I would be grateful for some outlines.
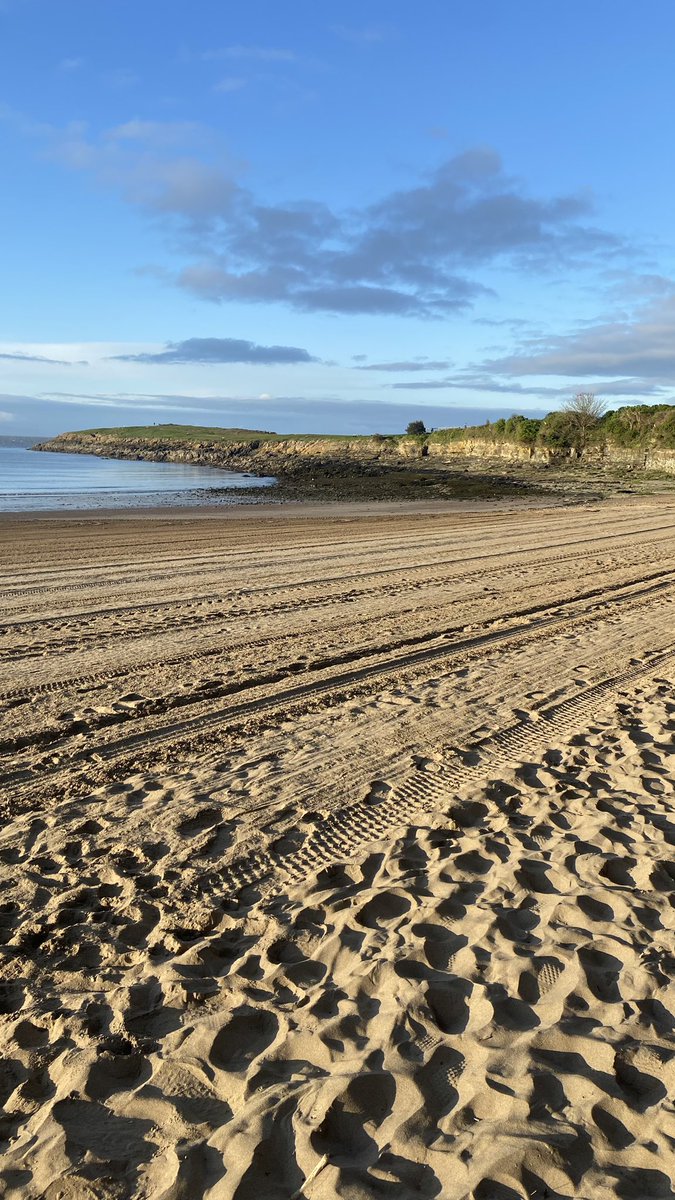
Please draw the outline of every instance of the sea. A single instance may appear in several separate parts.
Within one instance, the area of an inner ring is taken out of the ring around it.
[[[264,489],[273,485],[276,480],[195,465],[116,460],[87,455],[39,452],[23,446],[0,445],[0,512],[16,512],[107,509],[235,504],[264,498]]]

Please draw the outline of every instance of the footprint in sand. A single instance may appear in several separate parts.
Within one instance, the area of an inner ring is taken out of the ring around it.
[[[318,1129],[311,1136],[312,1144],[318,1153],[327,1155],[333,1164],[340,1167],[364,1166],[375,1162],[380,1154],[374,1134],[391,1112],[396,1098],[397,1088],[394,1076],[385,1071],[359,1074],[350,1081],[344,1092],[334,1099]]]
[[[219,1031],[214,1040],[208,1058],[216,1068],[230,1072],[241,1072],[247,1070],[255,1058],[270,1046],[278,1034],[279,1024],[277,1017],[271,1012],[263,1008],[241,1005],[234,1013],[229,1022]]]

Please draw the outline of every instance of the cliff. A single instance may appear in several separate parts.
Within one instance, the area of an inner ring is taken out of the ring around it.
[[[608,441],[586,446],[582,453],[570,447],[551,447],[499,440],[475,439],[468,438],[444,442],[429,441],[426,448],[427,455],[443,462],[450,462],[461,458],[544,465],[571,463],[596,467],[606,466],[641,470],[659,470],[675,476],[675,450],[655,447],[624,447],[615,445]]]
[[[66,433],[33,447],[38,450],[95,455],[114,458],[198,464],[262,475],[294,475],[310,466],[396,463],[403,459],[422,459],[424,449],[416,439],[315,437],[308,435],[284,438],[277,435],[244,431],[220,431],[223,436],[203,438],[191,427],[187,436],[180,436],[180,427],[172,427],[167,433],[158,431],[140,436],[132,431],[103,430]]]
[[[294,478],[312,469],[384,471],[404,466],[403,460],[426,460],[426,465],[457,464],[472,460],[486,465],[527,464],[542,466],[572,462],[600,467],[659,470],[675,476],[675,450],[654,446],[620,446],[608,440],[588,445],[580,455],[574,448],[527,443],[455,430],[451,439],[443,433],[412,437],[314,437],[310,435],[287,437],[253,431],[203,430],[196,427],[157,427],[99,430],[66,433],[33,447],[37,450],[96,455],[111,458],[199,464],[254,474]]]

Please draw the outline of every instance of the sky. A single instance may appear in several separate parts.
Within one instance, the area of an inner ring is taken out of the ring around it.
[[[432,427],[475,423],[515,412],[543,415],[580,391],[594,391],[610,405],[675,401],[675,235],[672,218],[675,7],[670,0],[570,0],[564,5],[532,0],[339,0],[249,0],[246,5],[205,0],[0,0],[0,433],[46,435],[77,428],[170,422],[318,433],[397,432],[415,418]]]

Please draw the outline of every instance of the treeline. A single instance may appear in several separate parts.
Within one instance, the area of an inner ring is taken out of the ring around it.
[[[500,441],[567,450],[580,448],[580,429],[572,411],[553,411],[542,419],[516,415],[478,426],[442,429],[429,434],[427,440],[441,443],[468,439],[475,440]],[[588,425],[584,431],[583,440],[586,446],[609,444],[630,448],[652,448],[675,449],[675,406],[666,404],[628,406],[609,411]]]

